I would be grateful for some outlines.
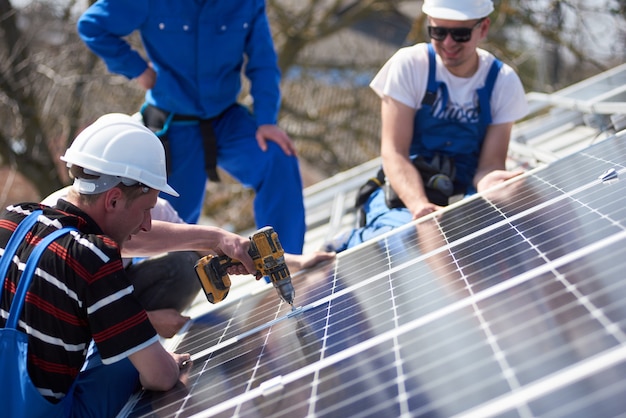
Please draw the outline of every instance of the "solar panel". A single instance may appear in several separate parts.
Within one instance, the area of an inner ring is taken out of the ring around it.
[[[506,187],[464,200],[434,217],[429,217],[340,254],[335,261],[294,277],[297,310],[281,303],[272,287],[227,301],[195,319],[177,341],[176,352],[191,352],[194,363],[182,384],[167,393],[141,392],[130,401],[122,415],[132,417],[397,417],[401,416],[610,417],[626,414],[626,182],[618,180],[626,172],[626,133],[524,175]]]

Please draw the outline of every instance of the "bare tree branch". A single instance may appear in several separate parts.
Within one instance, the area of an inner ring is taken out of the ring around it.
[[[21,130],[15,133],[19,139],[12,139],[5,136],[0,137],[3,145],[0,150],[4,159],[13,163],[18,170],[35,185],[42,195],[61,184],[57,171],[56,165],[48,148],[48,144],[42,128],[37,100],[33,93],[33,71],[29,56],[28,45],[24,42],[27,38],[23,36],[17,26],[16,13],[8,0],[0,0],[0,29],[2,33],[4,56],[3,63],[0,69],[0,88],[4,93],[14,104],[16,111],[13,117],[19,119]]]

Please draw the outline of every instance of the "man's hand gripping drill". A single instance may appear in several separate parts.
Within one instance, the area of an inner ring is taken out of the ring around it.
[[[295,293],[291,280],[291,276],[284,259],[284,251],[276,233],[272,227],[266,226],[256,231],[250,238],[250,245],[249,254],[253,260],[257,269],[256,275],[258,280],[264,276],[269,277],[281,299],[293,306]],[[231,266],[242,263],[225,255],[221,256],[207,255],[198,260],[195,266],[196,272],[209,303],[218,303],[227,297],[231,283],[227,270]]]

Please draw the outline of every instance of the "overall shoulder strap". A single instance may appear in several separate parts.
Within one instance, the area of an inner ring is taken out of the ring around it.
[[[446,83],[438,83],[436,80],[436,54],[434,48],[431,43],[427,43],[428,51],[429,66],[428,75],[428,79],[426,91],[422,101],[422,106],[432,106],[435,102],[437,96],[437,92],[440,86],[442,90],[442,108],[445,109],[447,105],[448,95]]]
[[[51,233],[41,240],[30,255],[27,262],[18,285],[15,296],[12,303],[6,325],[6,328],[16,328],[20,313],[22,309],[27,291],[34,275],[34,271],[41,256],[49,244],[57,238],[77,228],[72,227],[65,227]]]
[[[428,75],[428,80],[426,90],[424,97],[422,101],[422,105],[426,105],[431,106],[435,102],[437,90],[436,75],[436,57],[435,53],[434,48],[430,42],[428,45],[428,56],[429,60]]]
[[[0,258],[0,277],[2,281],[2,285],[0,287],[0,298],[4,287],[4,279],[5,279],[10,265],[20,243],[25,237],[28,232],[35,224],[37,222],[38,216],[42,214],[42,210],[34,211],[20,222],[7,243],[5,247],[3,255]]]
[[[492,121],[490,101],[495,83],[503,64],[499,59],[495,58],[491,66],[485,81],[485,85],[477,91],[480,109],[480,116],[486,125],[490,125]]]

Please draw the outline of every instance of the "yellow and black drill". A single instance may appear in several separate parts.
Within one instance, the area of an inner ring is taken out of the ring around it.
[[[284,251],[276,233],[272,227],[267,226],[258,230],[250,236],[250,248],[248,252],[257,267],[256,277],[268,276],[274,287],[281,298],[293,307],[295,292],[291,280],[291,276],[284,259]],[[208,255],[201,258],[195,265],[195,269],[203,289],[209,302],[214,304],[223,300],[228,294],[231,282],[227,272],[227,268],[241,262],[224,255],[220,256]]]

